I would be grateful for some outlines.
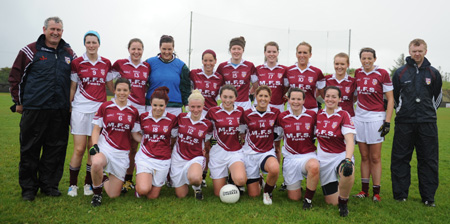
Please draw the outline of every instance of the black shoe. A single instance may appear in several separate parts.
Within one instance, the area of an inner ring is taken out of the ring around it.
[[[102,195],[94,194],[93,199],[92,197],[91,205],[94,207],[100,206],[101,204],[102,199]]]
[[[433,201],[425,201],[424,204],[425,206],[430,207],[436,207],[435,202]]]
[[[283,182],[280,187],[279,191],[283,191],[282,192],[287,190],[287,187],[284,182]]]
[[[312,201],[309,199],[305,198],[303,201],[303,208],[304,210],[308,210],[312,208]]]
[[[59,189],[51,188],[52,189],[42,190],[42,191],[45,195],[54,197],[58,197],[61,196],[61,191],[60,193]]]
[[[195,198],[199,200],[203,200],[204,198],[201,190],[195,190]]]
[[[34,201],[35,197],[35,194],[29,193],[25,194],[23,194],[22,197],[23,200],[26,201]]]
[[[349,213],[348,209],[347,204],[339,204],[339,212],[341,217],[347,217]]]

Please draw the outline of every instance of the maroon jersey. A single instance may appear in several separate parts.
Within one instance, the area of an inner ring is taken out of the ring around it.
[[[384,118],[384,111],[383,93],[393,90],[392,82],[388,72],[386,70],[376,67],[372,72],[366,73],[364,69],[360,68],[355,71],[355,76],[357,88],[357,103],[356,116],[369,122],[371,118],[377,117],[376,113],[377,114],[382,114],[381,119],[382,121]]]
[[[282,112],[278,117],[278,122],[279,126],[283,129],[284,135],[284,144],[282,152],[284,157],[291,155],[300,154],[304,154],[314,152],[316,148],[313,142],[314,136],[314,130],[316,122],[316,115],[315,111],[304,108],[303,109],[302,113],[298,116],[293,115],[290,110]]]
[[[147,62],[142,62],[137,66],[132,63],[130,59],[121,59],[116,61],[112,67],[112,72],[121,77],[125,78],[129,80],[131,84],[131,93],[129,96],[129,100],[139,105],[145,105],[145,96],[147,89],[147,83],[150,67]]]
[[[260,113],[253,107],[245,111],[244,112],[242,118],[243,124],[247,124],[246,142],[253,152],[248,151],[244,153],[250,154],[257,153],[263,153],[269,151],[273,148],[274,138],[274,129],[277,124],[277,119],[280,112],[277,108],[269,107],[264,113]]]
[[[92,122],[102,128],[101,134],[100,138],[104,138],[109,145],[114,148],[120,150],[124,150],[128,151],[131,147],[130,143],[131,137],[131,132],[138,132],[140,128],[139,123],[139,113],[136,108],[129,104],[123,108],[121,108],[116,104],[114,100],[112,100],[102,104],[95,115]]]
[[[217,106],[216,98],[219,94],[219,90],[223,84],[223,80],[222,76],[217,72],[209,76],[204,73],[203,69],[195,69],[190,72],[190,79],[193,84],[193,88],[200,90],[202,94],[205,98],[205,103],[204,110],[208,110],[213,107]]]
[[[240,121],[241,117],[244,112],[242,107],[236,106],[233,111],[229,112],[223,109],[222,105],[211,108],[207,113],[206,118],[212,122],[214,126],[213,135],[216,140],[218,145],[227,151],[236,151],[241,149],[241,145],[239,141],[239,129]]]
[[[355,116],[354,107],[353,108],[354,95],[356,88],[356,83],[355,78],[352,77],[347,74],[345,76],[342,80],[338,81],[334,73],[333,75],[331,75],[325,76],[326,80],[326,86],[335,86],[339,88],[341,92],[342,96],[342,100],[339,104],[339,106],[343,108],[342,109],[347,111],[353,117]]]
[[[236,87],[238,93],[237,102],[245,102],[249,101],[250,82],[251,83],[257,82],[256,69],[253,63],[243,60],[235,68],[230,61],[221,63],[218,67],[217,72],[220,73],[223,77],[225,84],[230,84]]]
[[[305,70],[301,70],[296,64],[287,68],[287,74],[286,72],[287,81],[291,88],[299,88],[305,91],[305,101],[304,106],[308,109],[312,109],[317,108],[316,95],[316,89],[323,89],[326,83],[323,74],[321,70],[308,64],[308,66]]]
[[[152,115],[150,110],[150,112],[146,112],[140,115],[140,119],[141,129],[143,133],[142,142],[141,140],[140,149],[144,154],[151,158],[162,160],[166,160],[171,158],[172,151],[170,142],[171,138],[171,132],[173,128],[177,126],[177,117],[170,113],[165,112],[159,119],[155,119]]]
[[[212,123],[208,120],[204,118],[198,121],[192,121],[190,117],[190,113],[181,113],[178,117],[178,134],[177,141],[175,145],[175,149],[178,154],[185,160],[190,160],[198,156],[203,156],[203,151],[205,136],[212,131]]]
[[[256,67],[259,85],[267,85],[271,89],[272,93],[270,104],[279,105],[283,104],[283,95],[285,87],[284,82],[285,77],[286,79],[286,66],[278,65],[278,63],[275,67],[271,68],[268,67],[267,64],[263,64]]]
[[[320,110],[317,115],[316,134],[320,148],[325,152],[330,153],[340,153],[346,151],[346,146],[344,140],[344,135],[350,133],[356,134],[355,128],[350,116],[348,112],[343,110],[339,106],[339,108],[335,110],[334,114],[330,115],[327,114],[325,109]]]

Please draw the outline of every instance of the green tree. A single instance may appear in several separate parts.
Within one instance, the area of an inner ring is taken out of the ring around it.
[[[9,74],[11,70],[11,68],[7,67],[3,67],[5,68],[1,68],[0,71],[0,83],[8,83],[8,80]]]
[[[394,59],[395,65],[391,68],[389,69],[390,73],[391,78],[392,77],[397,69],[404,65],[406,63],[405,58],[405,56],[403,52],[395,61]]]

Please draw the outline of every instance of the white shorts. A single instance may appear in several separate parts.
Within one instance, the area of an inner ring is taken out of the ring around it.
[[[333,182],[338,181],[339,174],[337,168],[341,161],[345,159],[346,153],[345,151],[340,153],[329,153],[322,151],[319,147],[317,150],[317,154],[320,165],[320,178],[321,186],[323,186],[329,183]],[[354,159],[352,156],[352,160],[354,163]]]
[[[180,107],[166,107],[166,112],[170,113],[176,116],[178,116],[181,112],[182,114],[182,108]],[[147,105],[145,109],[146,112],[150,112],[152,109],[153,108],[149,105]]]
[[[156,187],[161,187],[164,185],[167,178],[167,174],[169,173],[170,167],[171,159],[165,160],[160,160],[152,158],[149,157],[142,152],[142,150],[139,150],[136,155],[135,157],[136,171],[136,175],[140,173],[147,173],[152,174],[153,178],[152,181],[152,185]]]
[[[95,113],[84,113],[76,111],[72,111],[71,114],[71,122],[70,120],[71,128],[71,134],[78,135],[82,135],[91,136],[92,134],[93,129],[94,125],[92,123]]]
[[[362,122],[364,121],[353,120],[354,122],[355,127],[356,131],[356,141],[368,144],[373,144],[380,143],[384,141],[384,137],[380,137],[380,132],[378,132],[379,128],[383,125],[384,121],[382,120],[378,121]]]
[[[270,104],[268,105],[271,107],[273,107],[278,109],[279,110],[281,111],[279,112],[284,112],[285,110],[285,105],[283,104],[278,105]]]
[[[139,113],[139,115],[145,112],[146,112],[146,107],[145,105],[141,105],[133,102],[129,100],[130,104],[135,107],[138,111]]]
[[[228,170],[230,166],[236,162],[242,162],[244,165],[244,155],[241,150],[235,151],[227,151],[225,150],[217,144],[210,149],[209,157],[210,155],[209,163],[210,175],[211,179],[218,179],[223,178],[228,176]]]
[[[175,150],[173,151],[171,160],[170,177],[172,186],[176,188],[182,186],[186,184],[189,185],[189,182],[187,176],[188,170],[192,164],[197,163],[202,166],[202,169],[204,169],[206,164],[206,158],[203,156],[198,156],[194,158],[191,160],[186,160],[182,159],[180,155]]]
[[[244,111],[251,108],[251,101],[249,100],[250,101],[239,102],[235,102],[236,107],[237,106],[241,106],[244,110]]]
[[[129,165],[129,151],[121,150],[116,149],[112,147],[104,140],[103,139],[105,138],[100,138],[98,144],[100,151],[106,158],[107,162],[106,166],[104,168],[104,172],[108,173],[113,175],[122,181],[124,181],[127,169],[128,169]]]
[[[269,151],[264,153],[250,154],[244,154],[244,162],[248,179],[255,179],[260,177],[260,170],[262,163],[266,157],[271,156],[275,157],[276,158],[275,152],[273,149]]]
[[[306,164],[310,159],[317,159],[317,156],[315,152],[310,152],[312,153],[294,155],[286,157],[284,157],[283,164],[283,173],[284,181],[287,186],[293,185],[301,181],[305,178],[307,177]],[[301,188],[299,187],[294,189],[288,189],[291,190],[295,190]]]

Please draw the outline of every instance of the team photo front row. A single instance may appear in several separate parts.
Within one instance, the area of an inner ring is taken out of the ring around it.
[[[303,209],[310,210],[319,181],[327,204],[338,205],[341,216],[348,216],[347,204],[355,180],[354,147],[357,142],[361,156],[360,167],[362,189],[354,198],[370,197],[369,184],[372,177],[372,200],[380,203],[381,169],[381,150],[385,135],[389,133],[394,106],[397,113],[391,160],[391,175],[394,200],[406,201],[411,181],[410,161],[415,147],[418,161],[419,188],[423,203],[427,206],[435,207],[434,195],[438,186],[438,159],[437,110],[442,100],[442,77],[426,58],[427,44],[421,39],[415,39],[409,43],[409,54],[405,65],[399,68],[391,79],[387,71],[375,65],[376,53],[373,48],[362,48],[359,54],[362,67],[356,70],[354,77],[348,75],[349,57],[346,53],[336,54],[333,61],[335,73],[325,76],[320,69],[311,65],[312,45],[302,41],[296,48],[297,63],[289,67],[278,64],[279,45],[275,42],[268,42],[264,47],[265,63],[255,67],[253,63],[243,59],[246,42],[243,36],[234,38],[229,43],[230,59],[216,66],[216,53],[209,49],[202,52],[202,68],[190,70],[174,53],[175,42],[172,36],[163,35],[159,42],[160,53],[146,60],[142,59],[145,44],[138,38],[130,39],[128,46],[129,57],[112,63],[98,53],[101,41],[98,31],[89,31],[82,37],[87,51],[79,58],[62,38],[63,22],[57,17],[51,17],[44,21],[43,33],[38,40],[21,49],[12,67],[9,79],[11,93],[15,106],[11,109],[21,114],[19,182],[24,200],[33,201],[38,190],[49,196],[61,196],[58,186],[63,174],[69,129],[73,137],[73,153],[69,165],[69,182],[68,195],[75,198],[78,194],[78,177],[84,156],[87,152],[86,173],[83,188],[83,195],[92,195],[91,206],[101,206],[103,189],[111,199],[134,189],[136,197],[157,198],[164,185],[174,188],[176,197],[187,197],[191,185],[196,199],[202,200],[208,170],[213,184],[214,194],[220,197],[225,185],[234,184],[240,195],[246,191],[251,198],[262,195],[264,204],[272,205],[272,194],[281,172],[284,180],[281,189],[286,191],[289,199],[303,202]],[[106,88],[115,94],[108,102]],[[131,180],[136,172],[136,184]]]

